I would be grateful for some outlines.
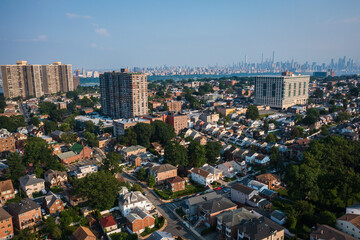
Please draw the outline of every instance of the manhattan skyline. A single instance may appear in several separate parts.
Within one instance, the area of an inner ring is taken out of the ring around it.
[[[72,64],[74,69],[84,67],[88,69],[117,69],[121,66],[143,67],[174,66],[226,66],[242,62],[247,55],[247,62],[261,62],[262,57],[270,59],[275,51],[275,62],[295,60],[300,63],[313,62],[329,64],[332,57],[336,61],[344,56],[353,59],[355,63],[359,63],[360,48],[358,41],[360,37],[360,18],[358,12],[360,2],[355,0],[337,1],[303,1],[299,2],[277,1],[259,1],[255,2],[237,1],[228,1],[224,3],[213,1],[182,1],[181,3],[164,1],[108,1],[104,2],[90,1],[63,1],[59,2],[38,0],[34,1],[3,1],[0,11],[0,21],[7,24],[1,24],[0,51],[0,64],[11,64],[18,60],[26,60],[33,65],[56,61]]]

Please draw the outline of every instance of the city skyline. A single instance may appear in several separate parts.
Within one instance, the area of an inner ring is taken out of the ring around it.
[[[346,56],[354,59],[355,63],[359,61],[360,47],[358,43],[360,22],[357,10],[360,6],[360,2],[354,0],[340,1],[305,1],[297,2],[279,1],[275,2],[263,1],[256,2],[230,1],[223,3],[212,1],[184,1],[180,3],[164,1],[134,1],[130,2],[110,1],[103,3],[92,1],[66,1],[58,2],[37,0],[30,2],[24,1],[16,2],[4,1],[0,14],[0,20],[8,23],[0,25],[0,30],[4,33],[0,39],[0,64],[9,64],[19,60],[27,60],[32,64],[57,61],[72,64],[74,69],[84,67],[88,69],[117,69],[121,66],[153,67],[166,65],[171,66],[225,66],[244,61],[246,55],[247,62],[261,62],[261,59],[272,58],[275,51],[275,61],[284,61],[293,59],[301,63],[307,62],[329,63],[330,59]]]

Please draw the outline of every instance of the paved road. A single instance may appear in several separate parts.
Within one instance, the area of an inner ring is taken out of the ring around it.
[[[30,115],[25,106],[22,102],[19,103],[19,107],[21,114],[25,117],[25,121],[28,122],[30,121]]]
[[[167,219],[167,223],[168,223],[164,231],[171,233],[174,236],[181,236],[187,239],[191,239],[193,240],[198,239],[192,232],[187,229],[186,228],[183,224],[172,212],[173,209],[177,207],[179,203],[164,203],[157,198],[157,196],[155,196],[153,192],[146,188],[146,186],[127,173],[123,173],[123,177],[128,181],[132,183],[137,183],[144,188],[145,193],[146,197],[150,200],[160,213]]]

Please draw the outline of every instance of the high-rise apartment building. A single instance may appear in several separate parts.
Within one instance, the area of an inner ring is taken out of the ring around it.
[[[61,64],[61,62],[55,62],[49,65],[33,65],[27,64],[27,61],[17,61],[15,65],[2,65],[1,69],[4,94],[5,98],[24,97],[28,97],[30,96],[39,97],[45,94],[51,94],[59,92],[65,92],[74,90],[72,72],[72,66],[68,64]]]
[[[295,75],[291,72],[285,72],[280,76],[260,76],[255,78],[255,104],[260,105],[266,105],[274,108],[278,108],[285,109],[294,105],[301,104],[306,104],[308,99],[308,87],[310,79],[310,76],[299,75]]]
[[[106,72],[100,75],[100,86],[101,96],[102,114],[110,116],[114,118],[132,118],[138,116],[146,115],[148,112],[148,101],[147,80],[147,76],[148,75],[136,72],[130,72],[126,69],[121,69],[121,72],[112,71],[114,72]]]

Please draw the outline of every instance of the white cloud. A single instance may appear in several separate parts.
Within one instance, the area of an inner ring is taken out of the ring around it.
[[[76,19],[81,18],[86,19],[90,19],[93,17],[86,15],[82,15],[70,13],[66,13],[66,17],[70,19]]]
[[[102,28],[96,28],[95,31],[97,34],[102,36],[109,37],[110,35],[108,31],[106,30],[108,29]]]
[[[346,24],[359,22],[359,19],[356,17],[352,17],[354,18],[343,19],[338,22],[341,23],[345,23]]]
[[[92,43],[91,45],[90,43],[90,47],[95,48],[97,47],[97,44],[96,43]]]

